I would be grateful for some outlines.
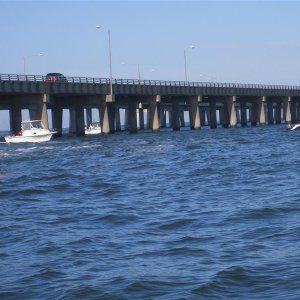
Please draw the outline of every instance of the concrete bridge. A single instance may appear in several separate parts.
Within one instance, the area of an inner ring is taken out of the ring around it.
[[[29,109],[30,119],[41,119],[48,128],[48,110],[51,110],[52,122],[52,127],[62,134],[63,109],[70,109],[70,131],[79,136],[84,134],[84,129],[92,120],[92,109],[98,109],[103,135],[121,130],[120,109],[125,109],[125,129],[132,133],[146,127],[155,132],[166,126],[166,120],[168,115],[170,127],[178,131],[185,123],[184,112],[188,110],[190,129],[199,129],[207,124],[211,128],[217,128],[218,124],[224,127],[250,126],[259,126],[286,123],[286,124],[300,122],[300,86],[248,84],[193,82],[144,80],[112,79],[113,92],[111,96],[109,78],[66,77],[66,82],[46,82],[44,76],[32,75],[0,74],[0,110],[9,110],[11,130],[15,133],[19,131],[22,117],[22,109]],[[143,118],[146,112],[147,120]]]

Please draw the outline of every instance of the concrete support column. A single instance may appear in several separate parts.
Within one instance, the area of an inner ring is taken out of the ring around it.
[[[180,116],[179,105],[178,103],[174,103],[173,105],[172,103],[172,127],[174,131],[179,131],[180,129]]]
[[[236,98],[236,96],[231,96],[227,101],[227,105],[229,114],[230,122],[230,127],[235,128],[233,127],[237,127],[237,118],[235,106]]]
[[[150,100],[149,111],[149,122],[150,127],[152,130],[152,132],[158,132],[160,131],[159,112],[159,104],[161,101],[161,99],[160,95],[158,95],[156,96]]]
[[[76,111],[75,106],[74,106],[69,109],[69,133],[73,135],[74,134],[76,134]]]
[[[246,127],[247,125],[247,109],[246,102],[240,102],[241,119],[241,125],[242,127]]]
[[[200,119],[200,121],[201,127],[206,125],[206,107],[199,107]]]
[[[292,98],[291,96],[284,98],[284,115],[285,123],[287,124],[291,124],[292,119],[291,118],[291,106]]]
[[[127,131],[128,130],[129,116],[128,108],[125,108],[125,112],[124,125],[124,130]]]
[[[62,134],[62,129],[63,113],[63,109],[57,105],[56,104],[52,110],[52,125],[53,129],[58,133],[54,134],[57,136],[61,136]]]
[[[121,124],[120,113],[120,109],[117,107],[115,107],[115,118],[116,128],[116,132],[120,132],[121,130]]]
[[[236,111],[237,112],[236,116],[237,114],[237,124],[240,124],[241,122],[241,111],[239,106]]]
[[[203,101],[202,100],[202,96],[198,96],[191,99],[190,104],[190,126],[191,130],[196,130],[201,128],[201,120],[200,115],[199,102]]]
[[[179,113],[180,127],[185,127],[185,123],[184,112],[184,108],[179,107]]]
[[[251,113],[251,126],[257,126],[258,118],[258,106],[256,102],[252,102]]]
[[[47,94],[38,94],[40,95],[33,96],[31,97],[35,99],[35,107],[29,109],[29,115],[31,120],[41,120],[46,129],[49,129],[48,117],[47,110],[47,102],[49,102],[49,95]]]
[[[39,115],[38,119],[40,119],[47,130],[48,129],[49,129],[48,115],[47,110],[47,104],[49,101],[49,95],[47,94],[43,94],[41,97],[41,101],[39,101],[38,110]]]
[[[169,119],[169,128],[172,128],[172,124],[173,122],[172,119],[173,121],[172,115],[172,111],[170,110],[168,111]]]
[[[264,105],[266,101],[266,96],[263,96],[260,100],[259,98],[258,105],[258,110],[259,124],[260,126],[264,126],[266,123],[265,110]]]
[[[128,129],[129,133],[137,133],[137,116],[136,103],[134,102],[132,102],[128,104]]]
[[[151,126],[150,125],[150,117],[151,119],[150,112],[150,105],[148,109],[147,108],[146,117],[146,127],[148,130]]]
[[[299,123],[300,121],[300,101],[295,102],[297,103],[297,108],[296,119],[296,123]]]
[[[139,108],[139,127],[140,129],[144,129],[145,128],[144,121],[144,112],[143,108]]]
[[[16,105],[12,105],[9,112],[10,116],[10,128],[12,132],[12,133],[16,135],[21,129],[22,116],[22,112],[21,107],[19,107]]]
[[[76,121],[75,119],[76,129],[76,135],[79,136],[84,136],[85,134],[84,114],[84,109],[83,105],[77,104],[76,103],[75,110],[75,115]]]
[[[110,129],[110,133],[115,133],[115,124],[116,126],[115,117],[115,102],[108,102],[107,105],[108,109],[109,125]]]
[[[86,108],[86,126],[89,127],[92,122],[92,109],[90,108]]]
[[[160,114],[160,127],[162,128],[166,128],[166,111],[162,108],[161,107]]]
[[[281,124],[281,115],[282,107],[281,102],[277,102],[275,108],[275,124]]]
[[[109,134],[110,132],[109,111],[108,113],[109,107],[108,109],[108,105],[106,102],[102,104],[101,109],[101,121],[100,119],[101,125],[101,133],[104,134]]]
[[[268,121],[268,125],[270,125],[274,124],[273,108],[273,103],[270,99],[267,103],[267,111]]]
[[[115,131],[115,102],[103,102],[101,106],[101,117],[100,121],[101,125],[101,132],[104,134],[114,133]]]
[[[223,128],[228,128],[230,124],[230,121],[228,107],[229,105],[226,103],[228,102],[224,103],[223,102],[223,107],[221,115],[222,115],[221,119],[221,123]]]
[[[47,109],[47,104],[49,101],[49,95],[45,94],[43,94],[42,98],[42,102],[40,112],[41,112],[41,116],[40,118],[42,122],[46,129],[49,129],[49,125]]]
[[[223,122],[224,124],[223,119],[224,111],[223,113],[224,108],[222,106],[217,112],[217,113],[219,116],[219,125],[220,123],[223,127]]]
[[[297,107],[296,102],[292,101],[291,102],[291,121],[292,123],[296,123],[297,117]]]
[[[210,128],[212,129],[217,128],[216,110],[216,103],[214,102],[210,102],[209,107],[210,123]]]

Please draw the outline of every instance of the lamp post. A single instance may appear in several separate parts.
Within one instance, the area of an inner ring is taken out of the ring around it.
[[[138,76],[139,82],[141,80],[140,67],[139,63],[138,65]]]
[[[187,81],[187,67],[186,54],[189,49],[193,49],[196,47],[192,45],[191,45],[185,49],[184,50],[184,60],[185,74],[185,81]]]
[[[110,29],[107,30],[108,34],[108,38],[109,50],[109,61],[110,77],[110,94],[113,99],[113,94],[112,77],[112,63],[111,46],[111,38]],[[104,28],[100,26],[101,25],[96,25],[96,28],[99,29]]]
[[[142,80],[141,79],[140,64],[137,65],[137,70],[138,80]],[[121,65],[125,66],[126,64],[126,62],[122,62]]]
[[[24,75],[26,75],[26,62],[27,58],[38,56],[42,56],[45,54],[41,53],[39,54],[33,55],[26,57],[24,55],[23,60],[23,67]]]

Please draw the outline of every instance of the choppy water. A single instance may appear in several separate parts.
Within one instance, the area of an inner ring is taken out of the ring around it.
[[[246,128],[172,132],[128,134],[122,133],[105,137],[63,138],[39,145],[0,145],[0,299],[230,299],[300,299],[300,196],[299,189],[300,157],[299,152],[300,132],[289,132],[282,126],[268,126],[264,128]]]

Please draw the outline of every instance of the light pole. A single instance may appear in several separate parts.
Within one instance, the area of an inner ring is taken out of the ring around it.
[[[192,45],[191,45],[185,49],[184,50],[184,60],[185,74],[185,81],[187,81],[187,65],[186,58],[186,54],[189,49],[193,49],[196,47]]]
[[[139,63],[138,65],[138,76],[139,82],[141,80],[140,67]]]
[[[138,64],[137,67],[138,80],[142,80],[141,79],[140,64]],[[122,62],[121,65],[125,66],[126,64],[126,62]]]
[[[110,29],[107,30],[108,34],[109,51],[109,61],[110,77],[110,94],[113,99],[113,93],[112,76],[112,63],[111,46],[111,38]],[[99,29],[103,28],[99,25],[96,25],[97,30],[98,29]]]
[[[33,57],[36,56],[42,56],[45,54],[41,53],[39,54],[33,55],[26,57],[24,55],[23,60],[23,65],[24,75],[26,75],[26,62],[27,58]]]

